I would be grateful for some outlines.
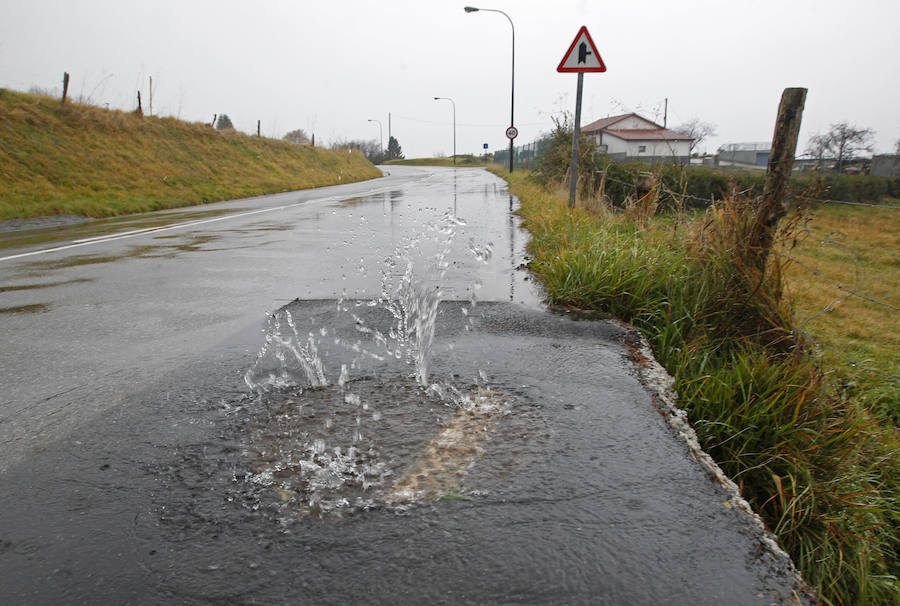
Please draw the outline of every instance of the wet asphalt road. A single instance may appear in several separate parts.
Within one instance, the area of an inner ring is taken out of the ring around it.
[[[376,296],[380,287],[380,268],[396,246],[453,207],[472,220],[459,235],[459,263],[444,279],[446,298],[469,299],[473,283],[481,282],[478,298],[538,304],[538,297],[528,289],[523,272],[512,271],[523,259],[524,234],[508,210],[512,199],[503,191],[504,183],[481,170],[440,171],[393,167],[391,176],[371,182],[229,202],[129,219],[77,225],[68,230],[0,234],[0,305],[3,345],[0,360],[3,370],[3,392],[0,396],[0,470],[118,404],[123,395],[161,378],[239,331],[258,328],[266,314],[293,300]],[[491,264],[480,263],[464,251],[470,239],[495,243]],[[130,232],[173,224],[186,226],[142,234]]]
[[[789,603],[794,584],[787,563],[765,550],[759,530],[748,516],[727,505],[732,495],[710,479],[666,424],[636,376],[623,329],[605,321],[578,321],[545,311],[522,271],[524,237],[503,182],[481,170],[393,169],[391,177],[373,182],[234,202],[114,223],[86,223],[53,232],[5,233],[0,263],[0,325],[3,334],[0,424],[0,603],[185,603],[189,604],[404,603],[753,604]],[[446,242],[439,219],[449,209],[467,222],[457,226],[440,277],[423,267],[418,275],[424,290],[440,285],[446,301],[440,305],[429,375],[463,390],[489,388],[505,403],[502,414],[464,415],[421,391],[404,365],[388,356],[363,358],[349,346],[363,326],[387,334],[393,320],[383,309],[359,303],[379,294],[383,270],[396,273],[397,248],[421,250],[426,261]],[[364,503],[314,516],[296,506],[305,493],[258,480],[284,423],[310,434],[328,413],[329,443],[346,446],[337,431],[354,425],[387,480],[364,493]],[[320,338],[320,351],[331,386],[319,391],[275,390],[264,398],[251,396],[243,378],[262,342],[265,317],[283,307]],[[435,498],[397,500],[389,490],[444,435],[440,428],[455,428],[457,437],[433,475],[447,475]],[[192,225],[122,236],[120,230],[154,229],[173,221]],[[367,413],[338,410],[352,393]],[[352,369],[347,385],[335,386],[342,363]]]

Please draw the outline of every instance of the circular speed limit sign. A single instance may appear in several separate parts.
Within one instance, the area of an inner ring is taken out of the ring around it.
[[[511,140],[516,138],[518,134],[518,129],[514,126],[510,126],[506,131],[506,136]]]

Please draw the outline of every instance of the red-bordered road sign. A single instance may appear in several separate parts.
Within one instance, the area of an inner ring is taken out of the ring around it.
[[[574,40],[557,68],[557,72],[606,72],[606,67],[589,34],[586,26],[582,26],[578,32]]]
[[[518,135],[518,131],[516,127],[514,126],[510,126],[506,131],[506,135],[510,140],[515,139]]]

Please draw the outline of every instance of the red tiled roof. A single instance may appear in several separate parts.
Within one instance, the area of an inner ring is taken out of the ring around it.
[[[674,132],[634,113],[629,113],[600,119],[585,126],[580,130],[588,133],[601,131],[606,134],[625,140],[635,141],[644,140],[693,140],[690,136]],[[618,129],[613,126],[631,116],[639,118],[657,127],[653,129]]]
[[[682,140],[687,141],[692,140],[692,137],[666,129],[660,128],[658,129],[603,129],[603,133],[625,140]]]
[[[588,132],[606,129],[607,127],[628,117],[637,115],[632,113],[630,114],[626,114],[604,118],[591,123],[581,128],[582,132]]]

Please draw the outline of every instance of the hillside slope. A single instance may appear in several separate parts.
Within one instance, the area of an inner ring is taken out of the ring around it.
[[[382,176],[360,153],[295,145],[283,141],[249,136],[232,130],[219,131],[200,123],[190,123],[171,118],[148,117],[119,111],[68,103],[63,107],[57,99],[0,89],[0,220],[66,214],[98,217],[199,204],[220,200],[357,181]]]

